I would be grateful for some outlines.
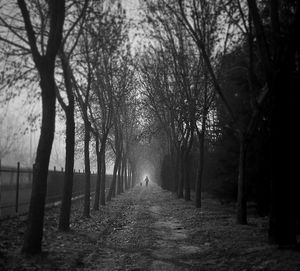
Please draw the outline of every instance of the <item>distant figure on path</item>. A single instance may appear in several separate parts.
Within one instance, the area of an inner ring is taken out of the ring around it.
[[[142,182],[140,182],[140,186],[142,186]]]
[[[145,179],[146,186],[148,186],[149,179],[147,175]]]

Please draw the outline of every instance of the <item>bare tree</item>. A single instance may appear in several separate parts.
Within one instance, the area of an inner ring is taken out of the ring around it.
[[[257,109],[261,105],[265,99],[266,95],[265,89],[262,89],[259,95],[254,99],[257,105],[253,111],[253,113],[248,125],[245,129],[243,124],[239,123],[231,105],[229,103],[227,97],[226,97],[219,81],[219,76],[216,67],[217,67],[211,58],[209,53],[212,48],[209,44],[209,40],[205,36],[206,30],[205,32],[206,23],[209,17],[205,18],[205,13],[200,11],[206,8],[216,7],[216,3],[212,4],[207,1],[191,1],[188,3],[178,0],[175,7],[168,5],[168,7],[179,19],[193,38],[199,50],[199,52],[202,56],[209,76],[215,90],[218,95],[223,102],[226,109],[234,124],[234,128],[239,139],[240,147],[239,165],[238,184],[237,215],[237,222],[240,224],[247,224],[246,192],[245,175],[246,151],[247,143],[253,132],[257,120],[260,116]],[[213,13],[213,16],[218,16],[219,12],[216,11],[212,13],[208,13],[208,16]],[[228,35],[225,35],[225,39],[224,44],[227,44]],[[217,19],[213,20],[212,25],[218,23]],[[222,51],[226,53],[226,48]]]
[[[199,118],[202,114],[200,108],[206,108],[203,112],[208,112],[208,98],[205,106],[202,106],[203,98],[203,79],[200,61],[197,51],[191,39],[189,34],[181,24],[179,18],[173,14],[167,15],[163,10],[167,7],[162,3],[154,3],[153,1],[148,4],[147,20],[153,25],[154,33],[152,38],[156,39],[163,49],[157,53],[161,59],[161,65],[167,65],[159,72],[165,75],[159,79],[159,75],[150,80],[149,71],[146,67],[142,70],[148,75],[144,77],[145,83],[144,88],[147,90],[148,86],[152,85],[153,90],[148,91],[148,102],[152,105],[158,120],[162,123],[166,121],[166,133],[172,146],[170,149],[170,155],[173,161],[174,171],[178,170],[175,175],[174,190],[178,190],[177,192],[179,197],[183,197],[183,189],[185,186],[185,200],[190,200],[189,173],[188,166],[191,149],[194,142],[194,133],[198,131],[199,138],[201,138],[199,131]],[[155,96],[162,97],[159,106],[159,101]],[[163,110],[165,108],[169,111],[166,115]],[[161,90],[164,90],[165,94],[160,94]],[[155,87],[158,93],[154,94]],[[145,65],[151,66],[151,62]],[[158,80],[162,81],[159,84]],[[200,152],[204,151],[201,148]]]
[[[54,77],[55,61],[62,39],[62,32],[65,15],[65,1],[53,1],[48,3],[48,16],[40,18],[40,23],[48,22],[47,27],[41,30],[49,31],[47,42],[44,39],[45,32],[41,32],[41,39],[37,40],[36,34],[34,30],[27,4],[24,0],[19,0],[18,5],[21,11],[33,59],[40,76],[40,85],[42,94],[42,109],[43,107],[41,133],[38,146],[34,168],[32,191],[30,204],[27,230],[25,236],[24,243],[22,251],[28,253],[39,253],[41,249],[43,230],[44,209],[47,186],[47,180],[48,168],[55,127],[55,111],[56,89],[55,81]],[[42,47],[40,52],[38,48],[39,44]]]
[[[88,111],[90,100],[91,87],[93,78],[93,69],[92,64],[90,60],[90,49],[91,44],[88,37],[88,33],[86,29],[83,32],[82,39],[80,43],[81,47],[81,57],[80,61],[78,61],[81,65],[77,67],[76,73],[80,74],[85,82],[84,84],[78,84],[78,83],[73,74],[72,79],[75,89],[76,97],[79,105],[82,118],[84,122],[84,150],[85,172],[86,179],[85,188],[85,197],[84,203],[83,216],[90,217],[90,173],[91,175],[90,166],[90,150],[91,128],[91,124]]]
[[[128,143],[128,125],[131,124],[126,117],[130,103],[129,101],[132,96],[131,94],[133,90],[133,78],[134,74],[130,62],[129,50],[120,58],[119,66],[118,64],[119,70],[114,75],[115,87],[112,98],[114,102],[113,126],[114,130],[113,137],[113,143],[112,147],[115,155],[115,162],[113,172],[113,177],[111,185],[107,196],[107,200],[111,200],[115,193],[119,194],[123,192],[123,187],[122,168],[124,165],[124,160],[126,160],[126,150],[130,146],[125,144]]]
[[[99,200],[101,205],[105,205],[106,169],[105,162],[107,143],[110,131],[113,125],[114,104],[113,93],[114,89],[113,80],[116,69],[114,65],[115,60],[124,39],[124,16],[120,7],[112,5],[107,8],[109,9],[102,12],[104,16],[97,16],[97,19],[92,21],[89,28],[89,32],[95,49],[95,55],[94,53],[91,60],[93,63],[95,80],[92,86],[93,97],[94,102],[90,104],[90,113],[93,133],[96,143],[96,148],[98,175],[97,180],[93,210],[99,210]]]
[[[68,20],[69,29],[65,31],[59,53],[60,60],[64,82],[59,86],[63,85],[66,92],[66,96],[68,103],[65,102],[59,90],[58,86],[57,91],[57,97],[60,104],[65,113],[66,119],[66,145],[65,168],[65,174],[62,201],[59,222],[59,229],[63,231],[68,231],[70,228],[70,221],[71,205],[73,181],[74,161],[75,137],[75,132],[74,109],[75,105],[74,90],[72,80],[72,72],[70,64],[70,59],[79,39],[84,22],[88,1],[86,0],[83,5],[76,8],[78,14],[74,14],[75,12],[66,11],[66,17]],[[68,42],[70,35],[72,38],[72,42]],[[77,24],[80,26],[76,29]]]

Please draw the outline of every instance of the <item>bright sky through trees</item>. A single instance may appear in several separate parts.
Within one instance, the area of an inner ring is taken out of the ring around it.
[[[41,108],[40,103],[27,103],[27,97],[24,91],[22,91],[20,96],[15,97],[12,101],[5,104],[1,104],[0,112],[1,116],[5,116],[5,121],[1,120],[0,122],[2,135],[7,135],[1,141],[3,148],[2,165],[13,166],[19,161],[23,167],[31,167],[35,154],[37,143],[39,136],[40,116]],[[64,139],[64,120],[58,115],[56,123],[56,131],[49,169],[54,167],[59,168],[64,167],[64,163],[65,155],[64,150],[65,146]],[[122,0],[122,4],[126,12],[128,21],[132,23],[129,31],[129,37],[133,52],[140,42],[138,35],[135,35],[138,33],[137,26],[139,22],[139,0]],[[83,161],[82,156],[75,160],[75,170],[83,169]],[[17,128],[7,130],[7,127],[11,127],[7,123],[13,124]],[[4,149],[9,144],[9,150],[14,150],[9,152],[4,153]],[[109,164],[107,170],[109,174],[112,170],[112,165]],[[92,170],[95,171],[96,167],[93,160],[92,163]],[[28,124],[33,118],[36,118],[29,128]],[[39,86],[35,85],[36,90],[33,92],[39,92]],[[0,64],[2,68],[5,63],[1,61]]]

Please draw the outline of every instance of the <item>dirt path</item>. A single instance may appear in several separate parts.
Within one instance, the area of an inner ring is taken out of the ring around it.
[[[173,197],[170,192],[164,192],[161,188],[151,183],[148,187],[136,187],[131,191],[118,197],[117,201],[123,201],[124,208],[123,213],[119,215],[115,221],[114,226],[99,245],[99,250],[86,258],[84,261],[85,270],[171,270],[197,270],[196,265],[198,260],[195,256],[200,251],[199,247],[190,244],[187,238],[187,233],[180,220],[166,213],[164,207],[165,203]]]
[[[233,207],[222,207],[218,202],[208,199],[203,201],[203,206],[201,210],[194,208],[193,203],[177,199],[172,193],[162,190],[159,186],[152,184],[148,187],[142,187],[138,186],[115,199],[111,204],[122,205],[122,211],[115,216],[114,225],[99,243],[99,251],[87,257],[84,261],[85,270],[152,270],[156,271],[199,270],[281,270],[300,270],[300,258],[298,252],[286,251],[280,251],[275,247],[267,244],[266,235],[266,228],[267,220],[255,217],[249,217],[249,225],[245,226],[236,225]]]
[[[222,205],[217,201],[207,198],[203,198],[203,205],[201,209],[194,208],[193,202],[187,202],[151,183],[148,187],[138,186],[118,196],[98,211],[92,211],[89,219],[82,217],[82,201],[75,202],[72,208],[71,232],[65,233],[57,231],[59,207],[47,210],[45,220],[45,227],[43,245],[44,254],[32,257],[24,257],[20,252],[26,226],[25,217],[21,217],[1,222],[0,235],[0,270],[65,270],[89,270],[124,270],[175,271],[179,270],[234,271],[300,271],[300,261],[299,252],[288,250],[281,250],[267,243],[267,235],[268,219],[249,215],[249,225],[242,226],[235,223],[235,211],[234,206]]]

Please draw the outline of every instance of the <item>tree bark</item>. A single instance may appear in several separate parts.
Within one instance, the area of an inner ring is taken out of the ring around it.
[[[133,164],[132,169],[131,180],[132,186],[133,188],[135,184],[136,186],[137,180],[137,175],[136,177],[137,173],[136,166],[134,165]]]
[[[173,174],[174,178],[172,188],[173,188],[173,192],[176,193],[178,191],[179,185],[179,175],[177,173],[179,166],[179,158],[176,154],[175,156],[175,152],[174,149],[171,153],[171,156],[173,168]]]
[[[243,225],[247,224],[247,206],[246,191],[245,174],[246,154],[246,145],[245,138],[242,132],[239,135],[239,168],[238,183],[238,187],[237,208],[237,223]]]
[[[103,207],[105,204],[105,199],[106,181],[106,169],[105,158],[106,138],[102,140],[103,150],[101,154],[101,165],[102,163],[101,171],[101,175],[100,192],[100,203]],[[102,149],[102,146],[101,147]]]
[[[59,230],[64,231],[68,231],[70,228],[70,220],[71,206],[72,196],[74,163],[75,136],[75,132],[74,109],[74,100],[72,101],[69,100],[69,104],[66,110],[66,150],[65,167],[65,171],[63,191],[62,202],[60,211],[59,224]]]
[[[205,136],[206,124],[205,126],[206,119],[204,123],[202,123],[202,132],[200,133],[198,133],[199,147],[199,162],[197,176],[195,191],[195,204],[196,208],[201,208],[202,202],[202,198],[201,194],[202,190],[202,183],[204,167],[204,148]]]
[[[99,210],[100,192],[101,181],[102,167],[101,154],[99,148],[99,139],[97,135],[96,138],[96,144],[95,149],[96,147],[97,166],[97,178],[96,185],[94,202],[93,209],[94,210],[96,211]]]
[[[183,178],[184,174],[184,167],[182,159],[180,152],[177,154],[178,164],[179,165],[176,174],[178,174],[178,186],[177,197],[179,198],[183,198],[183,192],[184,182]]]
[[[117,176],[117,186],[116,193],[118,196],[121,192],[121,158],[120,161],[118,165]]]
[[[120,165],[120,193],[124,193],[124,160],[125,159],[121,158]]]
[[[183,153],[183,157],[184,161],[183,160],[184,166],[184,183],[185,193],[184,197],[186,201],[191,201],[190,192],[189,168],[190,154],[193,143],[194,130],[194,126],[192,125],[189,129],[188,135],[186,140]]]
[[[54,136],[55,128],[55,116],[56,112],[55,108],[56,98],[56,89],[54,77],[54,65],[51,67],[47,66],[47,61],[44,67],[40,72],[41,79],[40,80],[40,85],[42,92],[42,117],[41,134],[39,140],[33,172],[32,189],[30,204],[28,218],[27,230],[25,234],[24,243],[22,249],[23,252],[33,254],[40,253],[41,251],[43,233],[44,211],[47,189],[47,184],[48,168]]]
[[[128,166],[128,171],[129,175],[128,180],[129,178],[128,182],[129,180],[129,188],[133,188],[133,173],[131,163],[129,163]]]
[[[107,201],[110,201],[111,200],[113,196],[115,196],[116,185],[117,177],[117,173],[119,165],[119,157],[120,156],[116,155],[116,158],[113,171],[113,176],[109,191],[107,197]]]
[[[185,155],[184,162],[184,188],[185,186],[184,193],[184,198],[186,201],[190,201],[191,199],[190,188],[189,171],[189,152]]]
[[[84,146],[85,168],[85,188],[84,205],[83,216],[87,218],[91,217],[90,216],[90,170],[90,158],[89,154],[90,136],[91,125],[90,123],[86,118],[85,121],[85,127]]]
[[[41,252],[43,232],[44,212],[47,188],[47,183],[48,169],[51,152],[55,129],[56,89],[54,75],[55,63],[55,59],[61,44],[63,27],[65,15],[65,1],[54,0],[49,2],[50,20],[50,24],[49,36],[45,55],[40,54],[37,47],[36,36],[31,21],[30,15],[25,0],[18,0],[18,5],[21,11],[25,26],[26,31],[32,54],[33,60],[39,73],[42,101],[42,117],[41,132],[38,144],[35,163],[33,170],[32,190],[28,218],[28,223],[23,243],[22,252],[26,253],[35,254]]]
[[[127,173],[128,174],[127,160],[125,157],[124,162],[124,178],[125,186],[125,190],[128,190],[129,186],[128,185],[128,177]]]
[[[74,94],[72,86],[71,77],[71,72],[68,60],[65,55],[61,47],[60,57],[62,65],[64,79],[68,100],[68,105],[66,105],[61,97],[58,88],[57,97],[59,102],[61,106],[65,112],[66,118],[66,148],[65,167],[64,184],[63,189],[62,202],[60,211],[59,224],[58,228],[62,231],[68,231],[70,228],[70,222],[71,204],[72,196],[74,163],[75,145],[75,132],[74,109]]]

